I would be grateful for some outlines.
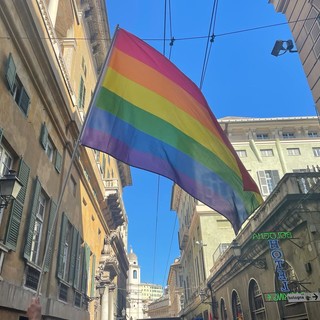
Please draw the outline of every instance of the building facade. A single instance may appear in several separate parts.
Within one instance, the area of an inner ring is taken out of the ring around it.
[[[301,172],[319,172],[320,131],[318,117],[312,117],[268,118],[264,119],[248,118],[237,118],[231,117],[218,120],[220,124],[243,163],[259,187],[265,200],[276,187],[280,180],[286,173]],[[185,316],[188,320],[197,318],[208,319],[214,316],[211,309],[212,301],[206,291],[207,287],[207,279],[214,264],[219,261],[221,256],[230,245],[235,236],[230,224],[226,219],[206,206],[198,202],[175,185],[173,189],[171,208],[177,212],[179,223],[179,232],[178,236],[181,253],[181,263],[183,275],[184,297],[184,307],[180,315]],[[252,220],[248,219],[244,226]]]
[[[275,11],[285,15],[290,29],[292,33],[300,58],[301,62],[317,108],[318,115],[320,115],[320,82],[319,78],[320,70],[320,19],[319,20],[320,12],[320,4],[319,0],[301,0],[297,1],[291,0],[268,0],[274,6]]]
[[[284,176],[265,202],[254,214],[247,224],[239,233],[231,245],[213,266],[208,281],[208,287],[210,288],[214,319],[258,319],[262,320],[273,319],[292,319],[297,320],[317,319],[320,311],[320,305],[316,301],[319,296],[319,277],[320,261],[319,257],[320,225],[319,215],[320,207],[319,197],[320,187],[320,172],[309,172],[307,173],[289,173]]]
[[[129,262],[129,266],[127,284],[127,288],[128,292],[127,299],[128,303],[127,306],[126,315],[128,319],[133,320],[146,318],[148,317],[147,312],[149,304],[158,299],[163,295],[163,287],[160,285],[148,283],[141,283],[141,270],[138,261],[137,255],[131,249],[128,255]]]
[[[123,187],[132,184],[129,167],[102,153],[81,147],[75,148],[86,112],[110,44],[110,38],[105,1],[81,0],[62,1],[56,0],[35,0],[29,1],[3,0],[0,7],[0,75],[0,177],[4,176],[13,169],[23,186],[17,198],[5,208],[0,208],[0,319],[25,319],[25,312],[34,294],[39,290],[44,319],[96,319],[113,320],[126,306],[125,292],[117,288],[125,288],[128,267],[127,250],[127,218],[122,198]]]

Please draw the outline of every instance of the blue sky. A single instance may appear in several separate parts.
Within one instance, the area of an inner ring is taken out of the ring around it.
[[[287,25],[272,26],[286,22],[284,16],[275,12],[272,5],[266,0],[247,0],[243,1],[225,0],[218,3],[215,26],[215,39],[212,45],[207,69],[202,88],[203,93],[216,117],[220,118],[228,116],[261,117],[314,116],[315,112],[314,103],[297,53],[287,53],[276,58],[270,54],[276,40],[284,40],[293,39]],[[166,285],[168,267],[179,254],[177,238],[178,224],[175,213],[170,210],[172,182],[164,178],[132,167],[133,186],[124,189],[124,200],[129,220],[129,244],[137,255],[139,260],[142,281]],[[201,37],[208,35],[213,1],[171,1],[171,20],[167,14],[166,38],[170,39],[171,35],[176,39],[172,47],[170,60],[198,86],[200,82],[207,39]],[[110,29],[113,34],[117,23],[121,27],[141,38],[168,57],[169,53],[169,40],[164,43],[164,13],[165,1],[127,0],[106,0]],[[250,32],[244,30],[259,28]],[[170,1],[167,1],[168,10]]]

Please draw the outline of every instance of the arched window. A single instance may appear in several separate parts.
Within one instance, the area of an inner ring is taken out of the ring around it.
[[[232,305],[233,319],[236,320],[243,320],[243,313],[239,297],[236,291],[234,290],[232,293]]]
[[[266,318],[265,307],[261,291],[259,287],[259,286],[255,280],[251,280],[249,286],[249,300],[251,316],[252,320],[265,320]]]
[[[301,319],[308,319],[305,303],[299,302],[301,303],[290,303],[286,300],[279,300],[278,303],[279,312],[282,318],[290,318],[298,314]],[[302,292],[305,290],[301,286],[298,278],[292,266],[287,262],[283,261],[282,265],[282,269],[285,273],[287,280],[289,292]],[[281,293],[281,289],[283,285],[282,281],[278,279],[279,276],[277,271],[275,271],[275,292]]]
[[[133,279],[137,279],[137,270],[133,270]]]
[[[224,299],[222,298],[221,297],[220,305],[220,309],[221,319],[223,320],[227,320],[227,312]]]

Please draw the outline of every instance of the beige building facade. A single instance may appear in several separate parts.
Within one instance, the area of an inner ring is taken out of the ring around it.
[[[126,281],[129,264],[127,257],[127,218],[122,198],[123,187],[131,184],[130,168],[105,154],[81,147],[75,151],[76,144],[86,112],[110,44],[110,36],[105,1],[81,0],[33,0],[29,1],[3,0],[0,7],[0,70],[1,74],[0,89],[0,177],[5,176],[9,170],[15,170],[23,186],[17,198],[0,210],[0,318],[10,320],[25,319],[25,313],[33,295],[39,290],[44,319],[95,319],[112,320],[126,308]]]
[[[239,233],[231,245],[213,266],[208,281],[208,295],[213,303],[213,319],[257,319],[264,320],[283,319],[306,320],[318,319],[320,310],[319,299],[319,282],[320,261],[319,257],[320,225],[319,215],[320,209],[319,195],[320,189],[320,172],[309,172],[307,173],[289,173],[284,176],[265,202],[254,214],[246,225]]]
[[[293,0],[268,0],[274,6],[275,11],[285,15],[296,45],[304,71],[314,99],[318,114],[320,116],[320,82],[319,78],[320,72],[320,21],[319,17],[320,11],[320,4],[319,0],[301,0],[297,1]],[[289,39],[280,39],[284,41]]]
[[[129,266],[127,284],[127,303],[126,317],[131,320],[141,319],[148,318],[148,305],[163,296],[163,288],[161,285],[146,283],[141,282],[141,271],[140,267],[138,263],[138,258],[131,248],[129,255],[128,256],[129,262]]]
[[[262,118],[240,118],[230,117],[221,119],[219,122],[243,163],[259,187],[264,198],[266,200],[276,187],[280,180],[286,173],[313,172],[319,171],[320,142],[320,133],[318,117]],[[211,305],[213,304],[210,297],[203,294],[207,292],[207,280],[213,265],[218,261],[235,237],[233,230],[229,222],[219,214],[195,200],[175,185],[173,188],[171,209],[176,211],[179,221],[179,232],[178,236],[181,253],[181,263],[183,275],[184,299],[184,307],[180,314],[188,319],[209,319],[213,317]],[[250,222],[250,218],[244,225]]]

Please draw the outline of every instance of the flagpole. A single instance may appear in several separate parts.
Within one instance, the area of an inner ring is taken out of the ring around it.
[[[88,111],[86,117],[82,126],[75,145],[72,155],[69,167],[66,174],[58,199],[51,226],[49,230],[49,237],[45,247],[45,250],[40,272],[37,288],[36,296],[39,296],[40,291],[44,272],[45,263],[48,255],[49,247],[53,234],[54,226],[55,226],[58,214],[62,201],[65,190],[72,168],[80,143],[81,138],[91,110],[96,100],[97,94],[103,80],[105,73],[110,57],[114,44],[119,26],[117,25],[104,63],[103,65],[102,72],[100,73],[98,81],[95,87],[94,93],[88,108]]]

